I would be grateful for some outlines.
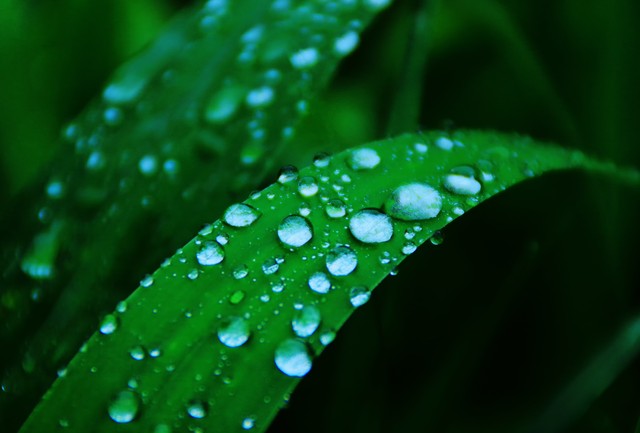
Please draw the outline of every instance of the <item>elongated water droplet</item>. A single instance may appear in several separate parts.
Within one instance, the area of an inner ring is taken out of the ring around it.
[[[221,263],[224,259],[225,255],[223,247],[216,242],[210,241],[205,241],[201,246],[196,255],[197,260],[200,265],[205,266],[210,266],[215,265]]]
[[[217,332],[218,338],[222,344],[228,347],[233,348],[239,347],[246,343],[250,336],[250,331],[246,320],[240,317],[231,317],[223,322]]]
[[[128,389],[117,394],[108,407],[108,413],[110,418],[117,423],[128,423],[134,420],[138,413],[140,406],[140,400],[136,393]]]
[[[339,246],[330,251],[326,256],[326,266],[330,274],[336,276],[346,276],[353,272],[357,266],[358,262],[356,253],[350,248],[346,246]]]
[[[231,205],[225,212],[223,216],[223,221],[227,224],[234,227],[246,227],[254,223],[262,215],[259,211],[249,205],[242,203]]]
[[[359,36],[357,32],[353,31],[349,31],[334,41],[334,52],[339,55],[342,56],[348,55],[350,53],[355,49],[359,42]]]
[[[321,272],[316,272],[309,277],[308,283],[309,287],[316,293],[324,294],[328,293],[331,287],[331,283],[328,277],[325,273]]]
[[[290,61],[293,67],[297,69],[306,69],[314,66],[318,61],[320,56],[317,49],[313,48],[307,48],[298,51],[290,56]]]
[[[245,100],[248,106],[254,108],[262,108],[267,106],[271,104],[275,96],[275,94],[272,88],[267,86],[264,86],[253,90],[249,92]]]
[[[275,363],[278,369],[287,376],[296,377],[303,377],[309,372],[312,366],[312,360],[306,345],[301,341],[294,339],[288,339],[280,343],[275,352]]]
[[[297,310],[292,321],[292,328],[297,337],[306,338],[312,335],[316,331],[320,324],[321,320],[321,314],[317,307],[313,306],[304,306],[301,310]]]
[[[480,192],[481,188],[481,184],[473,177],[460,174],[449,174],[445,176],[444,184],[445,188],[449,191],[455,194],[464,195],[474,195]]]
[[[144,279],[140,281],[140,285],[145,288],[150,287],[152,284],[153,286],[154,281],[153,277],[151,275],[147,275]]]
[[[367,148],[361,148],[352,151],[349,155],[347,162],[351,168],[358,171],[363,170],[369,170],[374,168],[379,165],[381,159],[377,152],[373,149]]]
[[[383,213],[374,209],[365,209],[358,212],[351,217],[349,224],[349,228],[353,236],[360,241],[366,243],[381,243],[389,241],[393,234],[393,225],[390,217]]]
[[[311,240],[313,236],[313,232],[311,224],[307,219],[301,216],[292,215],[283,219],[279,226],[277,231],[278,237],[283,244],[290,247],[301,247]]]
[[[360,286],[356,286],[351,289],[349,294],[350,300],[351,305],[356,308],[361,306],[368,302],[370,298],[370,292],[368,288]]]
[[[394,218],[406,221],[415,221],[428,219],[436,217],[442,209],[442,198],[439,192],[431,186],[421,183],[413,183],[401,186],[394,190],[390,197],[385,204],[385,210],[387,214]]]

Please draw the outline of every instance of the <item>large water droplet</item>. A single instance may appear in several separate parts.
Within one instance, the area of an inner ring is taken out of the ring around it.
[[[319,309],[314,306],[304,306],[301,310],[297,310],[292,321],[292,328],[297,337],[306,338],[312,335],[317,329],[321,321],[321,315]]]
[[[373,149],[367,148],[361,148],[352,151],[349,155],[347,161],[350,167],[355,170],[369,170],[374,168],[380,163],[381,159],[377,152]]]
[[[351,305],[356,308],[361,306],[368,302],[370,298],[370,292],[368,288],[360,286],[356,286],[351,289],[349,294],[350,300]]]
[[[389,241],[393,234],[393,225],[390,217],[383,213],[374,209],[365,209],[358,212],[351,217],[349,224],[349,228],[353,236],[360,241],[366,243],[381,243]]]
[[[309,287],[316,293],[324,294],[328,293],[331,287],[331,283],[328,277],[325,273],[321,272],[316,272],[309,277],[308,283]]]
[[[230,348],[240,347],[248,341],[250,334],[249,326],[245,319],[238,317],[231,317],[223,322],[217,332],[218,337],[221,343]]]
[[[140,406],[140,401],[138,396],[132,391],[127,390],[119,392],[108,407],[108,413],[111,419],[117,423],[128,423],[134,420],[138,413]]]
[[[387,214],[394,218],[406,221],[413,221],[429,219],[437,216],[442,208],[442,198],[439,192],[431,186],[421,183],[413,183],[401,186],[394,190],[390,197],[385,204],[385,210]]]
[[[330,274],[336,276],[345,276],[350,274],[357,266],[358,261],[356,253],[350,248],[346,246],[339,246],[330,251],[326,256],[326,266]]]
[[[216,242],[210,241],[205,241],[200,247],[196,255],[197,260],[200,265],[205,266],[210,266],[215,265],[221,263],[224,259],[225,255],[223,247]]]
[[[254,223],[262,215],[259,211],[249,205],[242,203],[231,205],[225,212],[223,216],[223,221],[227,224],[234,227],[245,227]]]
[[[288,376],[295,377],[303,377],[309,372],[312,366],[312,360],[306,345],[301,341],[294,339],[288,339],[280,343],[275,352],[275,364],[279,370]]]
[[[294,216],[289,216],[283,219],[279,226],[277,231],[278,237],[283,244],[290,247],[301,247],[311,240],[313,236],[313,230],[310,222],[304,217],[293,215]]]

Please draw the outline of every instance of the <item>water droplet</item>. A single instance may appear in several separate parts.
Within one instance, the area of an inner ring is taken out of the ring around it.
[[[103,119],[106,124],[110,126],[116,126],[121,123],[123,119],[123,115],[122,111],[118,108],[114,107],[109,107],[104,110],[103,115]]]
[[[111,419],[117,423],[128,423],[134,420],[138,413],[140,406],[140,401],[138,396],[131,390],[127,390],[119,392],[108,407],[108,413]]]
[[[274,98],[275,94],[272,88],[268,86],[264,86],[253,90],[249,92],[246,98],[246,102],[249,107],[256,108],[262,108],[270,105]]]
[[[197,269],[193,269],[188,272],[187,277],[189,280],[193,280],[197,279],[199,275],[199,271]]]
[[[197,419],[201,419],[206,417],[208,409],[206,403],[197,400],[193,400],[188,404],[187,408],[187,412],[190,417]]]
[[[348,55],[350,53],[355,49],[359,42],[359,36],[357,32],[353,31],[349,31],[342,36],[335,40],[334,45],[334,52],[339,55],[342,56]]]
[[[299,208],[298,211],[298,212],[301,216],[306,217],[310,215],[311,211],[311,207],[306,203],[302,203]]]
[[[300,194],[304,197],[309,197],[313,196],[317,193],[319,188],[314,177],[307,176],[300,179],[298,183],[298,190]]]
[[[331,331],[327,331],[323,333],[322,333],[319,338],[320,342],[323,346],[326,346],[333,342],[335,338],[336,334],[335,332]]]
[[[449,191],[455,194],[464,195],[474,195],[480,192],[481,188],[481,184],[472,176],[461,174],[449,174],[445,176],[444,184],[445,188]]]
[[[242,428],[245,430],[249,430],[253,428],[255,424],[255,420],[249,416],[242,421]]]
[[[429,240],[432,244],[436,246],[441,245],[444,241],[444,237],[443,233],[439,230],[436,230],[430,238]]]
[[[325,273],[321,272],[316,272],[309,277],[308,284],[310,289],[317,293],[324,294],[328,293],[331,288],[331,283],[328,277]]]
[[[232,118],[232,117],[237,111],[246,93],[245,89],[239,86],[230,86],[224,88],[211,97],[205,109],[204,116],[205,120],[211,123],[223,123]]]
[[[298,178],[298,169],[294,166],[290,165],[286,165],[281,168],[278,177],[277,181],[281,184],[285,184],[293,181]]]
[[[439,137],[436,141],[436,146],[443,150],[447,150],[447,151],[451,150],[454,146],[454,142],[448,138],[446,137]]]
[[[307,48],[298,51],[291,55],[289,60],[294,68],[299,69],[304,69],[312,67],[318,62],[320,56],[318,50],[314,48]]]
[[[363,170],[369,170],[374,168],[379,165],[381,159],[377,152],[373,149],[367,148],[361,148],[352,151],[349,155],[347,162],[351,168],[358,171]]]
[[[429,219],[437,216],[442,208],[442,198],[439,192],[427,184],[419,183],[406,184],[395,189],[385,204],[385,210],[387,214],[394,218],[406,221],[413,221]]]
[[[107,314],[104,318],[101,323],[99,329],[101,334],[107,335],[111,334],[116,331],[118,325],[118,321],[116,317],[112,314]]]
[[[370,292],[368,288],[361,286],[356,286],[351,289],[349,295],[351,305],[356,308],[361,306],[368,302],[370,298]]]
[[[49,197],[53,199],[57,199],[62,197],[64,194],[64,185],[62,182],[58,181],[53,181],[48,184],[46,188],[46,192]]]
[[[149,351],[150,358],[159,358],[157,357],[161,356],[162,352],[159,348],[155,348]]]
[[[393,225],[390,217],[383,213],[374,209],[365,209],[358,212],[351,217],[349,224],[349,228],[353,236],[360,241],[366,243],[381,243],[389,241],[393,234]]]
[[[337,199],[332,199],[327,202],[325,209],[327,215],[331,218],[343,218],[346,214],[346,206],[341,200]]]
[[[346,246],[339,246],[330,251],[326,256],[326,266],[330,274],[334,276],[346,276],[353,272],[357,266],[358,261],[356,253],[350,248]]]
[[[242,264],[238,266],[233,270],[233,277],[237,280],[243,279],[247,276],[249,271],[247,266],[243,264]]]
[[[135,360],[142,360],[145,358],[146,354],[145,349],[141,346],[136,346],[129,350],[129,352],[130,356]]]
[[[413,242],[407,242],[403,245],[402,249],[402,253],[405,255],[409,255],[416,251],[417,247]]]
[[[426,144],[422,143],[415,143],[414,146],[415,151],[421,154],[423,154],[427,152],[428,151],[428,147]]]
[[[225,212],[223,216],[223,221],[227,224],[234,227],[246,227],[254,223],[262,215],[259,211],[252,207],[243,203],[231,205]]]
[[[283,219],[279,226],[277,231],[278,237],[283,244],[290,247],[301,247],[311,240],[313,236],[313,230],[310,222],[305,217],[293,215]]]
[[[292,320],[292,328],[297,337],[306,338],[312,335],[316,331],[320,324],[321,320],[321,314],[317,307],[313,306],[306,306],[297,311]]]
[[[225,233],[219,233],[216,237],[216,241],[221,245],[227,245],[229,241],[229,236]]]
[[[134,73],[130,70],[125,71],[121,70],[117,75],[117,79],[106,87],[103,92],[103,99],[108,102],[114,104],[123,104],[131,102],[138,97],[145,87],[147,83],[147,79]]]
[[[205,266],[210,266],[215,265],[221,263],[224,259],[225,255],[223,247],[216,242],[210,241],[205,241],[200,247],[196,255],[197,260],[200,265]]]
[[[365,0],[365,4],[371,8],[375,10],[381,9],[385,7],[390,4],[391,0]]]
[[[144,155],[139,161],[138,166],[140,173],[146,176],[150,176],[156,173],[158,166],[157,158],[152,155]]]
[[[148,274],[145,278],[140,281],[140,286],[144,287],[145,288],[150,287],[154,282],[153,276],[149,275]]]
[[[328,166],[330,162],[330,158],[329,154],[322,152],[314,155],[313,160],[313,164],[314,166],[319,168],[323,168]]]
[[[306,345],[301,341],[294,339],[287,339],[278,345],[275,352],[275,363],[278,369],[287,376],[296,377],[303,377],[309,372],[312,366],[312,360]]]
[[[275,273],[279,270],[279,264],[277,260],[273,258],[269,259],[268,259],[263,263],[262,268],[264,274],[267,275],[271,275]]]
[[[238,317],[231,317],[223,322],[217,332],[218,338],[222,344],[228,347],[233,348],[239,347],[246,343],[250,336],[250,332],[248,324],[245,319]]]

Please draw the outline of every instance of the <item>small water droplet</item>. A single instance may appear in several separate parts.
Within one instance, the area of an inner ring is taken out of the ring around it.
[[[323,168],[328,166],[330,162],[330,158],[329,154],[322,152],[315,154],[313,158],[313,164],[314,166],[319,168]]]
[[[330,251],[326,256],[326,266],[330,274],[334,276],[346,276],[353,272],[357,266],[358,262],[356,253],[352,249],[347,246],[339,246]]]
[[[55,199],[61,198],[64,194],[65,191],[63,182],[57,181],[52,181],[47,185],[46,190],[48,197]]]
[[[221,263],[224,259],[225,255],[224,250],[217,242],[209,241],[204,241],[200,247],[196,255],[197,260],[200,265],[205,266],[210,266],[215,265]]]
[[[349,222],[349,229],[353,236],[360,241],[366,243],[381,243],[389,241],[393,234],[393,224],[389,216],[375,209],[365,209],[358,212],[352,216]]]
[[[356,308],[361,306],[368,302],[370,298],[370,292],[368,288],[361,286],[356,286],[351,289],[349,295],[351,305]]]
[[[255,420],[249,416],[242,421],[242,428],[245,430],[249,430],[253,428],[255,424]]]
[[[244,203],[232,204],[225,212],[223,216],[223,221],[227,224],[234,227],[246,227],[254,223],[258,219],[260,218],[261,214],[258,210]]]
[[[227,245],[229,241],[229,236],[225,233],[219,233],[216,237],[216,241],[221,245]]]
[[[472,176],[454,173],[455,174],[449,174],[445,176],[444,185],[447,190],[455,194],[464,195],[474,195],[480,192],[481,188],[481,184]]]
[[[289,247],[301,247],[310,241],[313,237],[313,231],[311,223],[305,218],[301,216],[292,215],[283,219],[279,226],[277,231],[278,237],[283,244]]]
[[[292,328],[297,337],[306,338],[314,334],[321,322],[321,315],[319,309],[314,306],[306,306],[297,311],[292,320]]]
[[[197,279],[199,275],[199,271],[197,269],[193,269],[188,272],[187,277],[189,280],[193,280]]]
[[[301,341],[294,339],[287,339],[280,343],[276,349],[275,354],[275,363],[278,369],[287,376],[296,377],[303,377],[309,372],[312,366],[312,360],[306,345]]]
[[[374,168],[379,165],[381,159],[377,152],[373,149],[367,148],[361,148],[352,151],[349,155],[347,162],[351,168],[358,171],[363,170],[369,170]]]
[[[196,400],[192,400],[187,407],[187,412],[190,417],[197,419],[201,419],[207,417],[208,408],[206,403]]]
[[[307,48],[298,51],[291,55],[289,60],[294,68],[299,69],[306,69],[314,66],[318,61],[320,56],[318,50],[314,48]]]
[[[153,276],[149,275],[148,274],[145,278],[140,281],[140,286],[144,287],[145,288],[150,287],[154,282]]]
[[[317,293],[324,294],[328,293],[331,288],[331,283],[328,277],[325,273],[321,272],[316,272],[309,277],[308,284],[311,290]]]
[[[335,332],[331,331],[327,331],[323,333],[322,333],[319,338],[320,342],[323,346],[326,346],[333,342],[335,338],[336,334]]]
[[[340,37],[335,40],[333,48],[335,53],[341,56],[347,55],[353,51],[357,46],[359,42],[359,36],[357,32],[353,31],[349,31]]]
[[[243,264],[242,264],[238,266],[233,270],[233,277],[237,280],[243,279],[244,278],[248,275],[249,271],[247,266]]]
[[[153,155],[145,155],[140,159],[138,164],[138,168],[141,173],[146,176],[150,176],[156,173],[158,167],[158,163],[157,158]]]
[[[249,107],[256,108],[262,108],[267,106],[271,104],[275,96],[275,92],[270,86],[264,86],[253,90],[248,93],[245,101]]]
[[[407,242],[403,245],[402,249],[402,253],[405,255],[409,255],[416,251],[417,247],[413,242]]]
[[[451,150],[454,146],[454,142],[450,139],[446,137],[439,137],[436,141],[436,146],[443,150],[447,150],[447,151]]]
[[[439,230],[436,230],[433,234],[429,239],[429,240],[432,244],[437,246],[442,244],[444,241],[444,237],[443,233]]]
[[[413,183],[401,186],[394,190],[390,197],[385,204],[385,210],[387,214],[394,218],[406,221],[413,221],[429,219],[437,216],[441,210],[442,206],[442,198],[439,192],[429,185],[421,183]]]
[[[121,123],[123,119],[123,115],[122,111],[118,108],[114,107],[109,107],[104,110],[103,115],[103,119],[105,123],[109,126],[116,126]]]
[[[118,319],[113,314],[109,314],[104,317],[101,323],[99,329],[101,334],[107,335],[111,334],[117,330],[118,324]]]
[[[111,419],[117,423],[128,423],[134,420],[138,414],[140,406],[140,400],[136,393],[130,390],[126,390],[118,393],[108,407],[108,413]]]
[[[415,151],[421,154],[425,154],[428,150],[428,146],[426,144],[422,143],[415,143],[414,146]]]
[[[227,121],[232,118],[237,111],[245,95],[246,91],[243,87],[233,85],[224,88],[212,96],[205,109],[204,116],[205,120],[211,123],[215,123],[219,124]]]
[[[274,258],[270,258],[272,259],[268,259],[263,263],[262,268],[264,274],[267,275],[271,275],[275,273],[279,270],[279,265],[278,261]]]
[[[294,166],[290,165],[286,165],[281,168],[278,177],[277,181],[281,184],[285,184],[293,181],[298,178],[298,169]]]
[[[332,199],[327,202],[325,209],[327,215],[331,218],[343,218],[346,214],[346,206],[341,200],[337,199]]]
[[[300,194],[304,197],[312,197],[318,192],[319,188],[314,177],[307,176],[300,179],[298,183],[298,190]]]
[[[144,359],[146,355],[145,349],[141,346],[136,346],[131,349],[130,349],[129,353],[132,358],[139,361]]]
[[[231,317],[223,322],[217,332],[218,338],[222,344],[228,347],[233,348],[239,347],[246,343],[250,336],[250,332],[248,324],[245,319],[238,317]]]

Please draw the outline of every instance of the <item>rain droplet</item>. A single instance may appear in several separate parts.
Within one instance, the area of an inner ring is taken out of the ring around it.
[[[139,361],[144,359],[146,355],[145,350],[142,346],[136,346],[131,349],[130,349],[129,353],[132,358]]]
[[[356,253],[350,248],[346,246],[339,246],[330,251],[326,256],[326,266],[330,274],[334,276],[344,276],[348,275],[356,269],[358,261]]]
[[[48,184],[46,188],[46,192],[49,197],[53,199],[57,199],[62,197],[64,194],[64,185],[62,182],[58,181],[53,181]]]
[[[298,178],[298,169],[294,166],[290,165],[286,165],[281,168],[278,177],[277,181],[281,184],[285,184],[293,181]]]
[[[245,430],[249,430],[253,428],[255,424],[255,420],[249,416],[242,421],[242,428]]]
[[[320,56],[318,50],[314,48],[307,48],[298,51],[291,55],[289,60],[294,68],[299,69],[304,69],[312,67],[318,62]]]
[[[262,108],[270,105],[274,98],[275,94],[272,88],[268,86],[264,86],[253,90],[248,93],[246,100],[247,105],[253,108]]]
[[[322,333],[319,338],[320,342],[323,346],[327,346],[328,345],[334,341],[336,335],[335,332],[331,331],[327,331],[327,332]]]
[[[225,212],[223,216],[223,221],[227,224],[234,227],[246,227],[254,223],[262,215],[259,211],[249,205],[242,203],[231,205]]]
[[[111,419],[117,423],[128,423],[134,420],[138,413],[140,405],[140,401],[138,396],[132,391],[127,390],[119,392],[108,407],[108,413]]]
[[[199,271],[197,269],[193,269],[188,272],[187,277],[189,280],[193,280],[197,279],[199,275]]]
[[[250,336],[250,331],[246,320],[240,317],[231,317],[223,322],[217,333],[219,341],[226,346],[232,348],[240,347],[247,342]]]
[[[146,176],[150,176],[156,173],[158,166],[157,158],[152,155],[144,155],[139,161],[138,166],[140,173]]]
[[[107,125],[111,126],[115,126],[121,123],[123,119],[123,115],[122,111],[118,108],[114,107],[109,107],[104,110],[103,115],[103,119]]]
[[[233,277],[237,280],[243,279],[247,276],[249,271],[247,266],[243,264],[242,264],[238,266],[233,270]]]
[[[118,321],[116,317],[111,314],[107,314],[104,318],[101,323],[99,329],[101,334],[107,335],[111,334],[116,331],[118,325]]]
[[[211,123],[223,123],[230,119],[237,111],[243,98],[245,95],[246,90],[238,86],[229,86],[216,93],[209,101],[205,109],[204,116],[205,120]]]
[[[309,277],[308,284],[310,289],[317,293],[324,294],[328,293],[331,288],[331,283],[328,277],[325,273],[321,272],[316,272]]]
[[[319,168],[323,168],[328,166],[330,162],[330,158],[329,154],[322,152],[321,153],[317,153],[313,158],[313,164],[314,166]]]
[[[444,184],[445,188],[449,191],[455,194],[464,195],[474,195],[480,192],[481,188],[481,184],[474,177],[461,174],[449,174],[445,176]]]
[[[346,206],[341,200],[337,199],[332,199],[327,202],[325,209],[327,215],[331,218],[343,218],[346,214]]]
[[[312,366],[312,360],[306,345],[301,341],[294,339],[288,339],[280,343],[275,352],[275,363],[278,369],[286,375],[293,377],[303,377],[309,372]]]
[[[351,217],[349,224],[349,228],[353,236],[360,241],[366,243],[381,243],[389,241],[393,234],[393,225],[390,217],[383,213],[374,209],[365,209],[358,212]]]
[[[321,314],[317,307],[313,306],[306,306],[296,312],[292,321],[292,328],[297,337],[306,338],[312,335],[316,331],[320,324],[321,320]]]
[[[446,137],[441,137],[436,140],[436,146],[440,148],[441,149],[449,151],[450,150],[454,147],[454,142],[448,138]]]
[[[200,265],[205,266],[210,266],[215,265],[221,263],[224,259],[225,255],[224,250],[217,242],[209,241],[205,241],[201,246],[196,255],[197,260]]]
[[[319,188],[314,177],[307,176],[300,179],[298,183],[298,190],[301,195],[305,197],[309,197],[313,196],[317,193]]]
[[[413,242],[407,242],[403,245],[402,249],[402,253],[405,255],[409,255],[416,251],[417,247]]]
[[[278,237],[283,244],[290,247],[301,247],[311,240],[313,236],[313,231],[311,223],[305,218],[301,216],[292,215],[283,219],[279,226],[277,231]]]
[[[334,52],[339,55],[342,56],[348,55],[350,53],[355,49],[359,42],[359,36],[357,32],[353,31],[349,31],[342,36],[335,40],[334,45]]]
[[[347,162],[351,168],[358,171],[363,170],[369,170],[375,168],[380,163],[381,159],[377,152],[373,149],[367,148],[361,148],[352,151],[349,155]]]
[[[413,221],[429,219],[437,216],[442,208],[442,198],[439,192],[427,184],[419,183],[406,184],[395,189],[385,204],[385,210],[387,214],[394,218],[406,221]]]
[[[187,408],[187,412],[190,417],[197,419],[201,419],[207,416],[207,411],[208,411],[206,403],[200,401],[194,400],[188,404]]]
[[[444,241],[444,237],[443,233],[439,230],[436,230],[430,238],[429,240],[432,244],[436,246],[441,245]]]
[[[152,284],[153,286],[154,281],[153,277],[151,275],[147,275],[144,279],[140,281],[140,285],[145,288],[150,287]]]
[[[269,259],[268,259],[263,263],[262,268],[264,274],[267,275],[271,275],[275,273],[279,270],[279,264],[277,260],[273,258]]]
[[[351,289],[349,294],[350,300],[351,305],[356,308],[361,306],[368,302],[370,298],[370,291],[366,287],[360,286],[356,286]]]

